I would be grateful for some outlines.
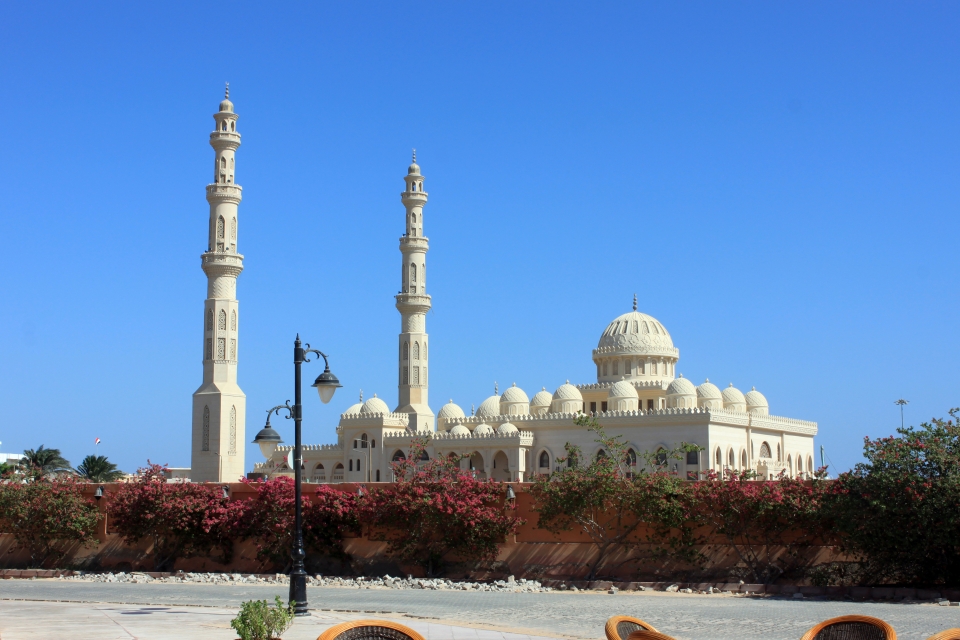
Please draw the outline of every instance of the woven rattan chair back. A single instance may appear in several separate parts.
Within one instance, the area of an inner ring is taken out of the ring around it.
[[[317,640],[425,640],[422,636],[415,631],[403,625],[391,621],[375,620],[358,620],[337,625],[327,630],[319,636]]]
[[[960,640],[960,628],[952,628],[940,632],[930,637],[926,640]]]
[[[890,625],[880,619],[864,616],[851,615],[830,619],[816,625],[802,636],[801,640],[896,640],[896,633]]]
[[[627,640],[676,640],[672,637],[653,630],[639,630],[632,633],[628,636]]]
[[[606,622],[605,629],[605,633],[607,640],[627,640],[631,633],[641,630],[646,630],[657,631],[652,625],[640,619],[627,616],[613,616]]]

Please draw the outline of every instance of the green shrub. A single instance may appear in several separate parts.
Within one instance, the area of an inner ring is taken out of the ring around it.
[[[238,616],[231,621],[231,625],[238,634],[242,640],[269,640],[279,638],[282,633],[292,625],[294,618],[294,603],[291,602],[289,606],[284,606],[279,597],[275,595],[275,606],[270,606],[266,600],[253,600],[242,603]]]

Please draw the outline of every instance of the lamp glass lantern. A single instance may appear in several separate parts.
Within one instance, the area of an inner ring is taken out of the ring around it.
[[[258,445],[263,456],[269,460],[282,440],[278,432],[272,428],[268,417],[265,427],[257,433],[253,442]]]
[[[338,378],[332,373],[327,365],[323,373],[318,376],[312,386],[316,388],[320,399],[322,403],[326,404],[331,401],[336,390],[342,386],[339,382]]]

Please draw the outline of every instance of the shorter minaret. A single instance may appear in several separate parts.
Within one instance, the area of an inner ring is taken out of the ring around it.
[[[426,270],[425,259],[429,246],[428,240],[423,234],[423,207],[427,201],[427,194],[424,190],[424,179],[416,162],[416,153],[414,149],[412,162],[405,177],[406,188],[401,194],[401,200],[406,209],[406,232],[400,239],[400,250],[402,254],[402,266],[401,291],[396,297],[396,307],[401,315],[401,332],[399,336],[398,353],[399,366],[398,375],[399,400],[396,412],[409,414],[409,428],[419,431],[435,431],[435,417],[428,403],[428,336],[425,325],[425,316],[431,307],[431,297],[426,292]]]

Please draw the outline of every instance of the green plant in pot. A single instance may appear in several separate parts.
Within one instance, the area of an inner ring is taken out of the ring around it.
[[[270,640],[279,639],[281,634],[292,625],[294,618],[294,605],[292,601],[287,607],[282,603],[279,596],[275,596],[275,606],[271,606],[266,600],[254,600],[243,602],[237,617],[231,621],[231,625],[236,631],[242,640]]]

